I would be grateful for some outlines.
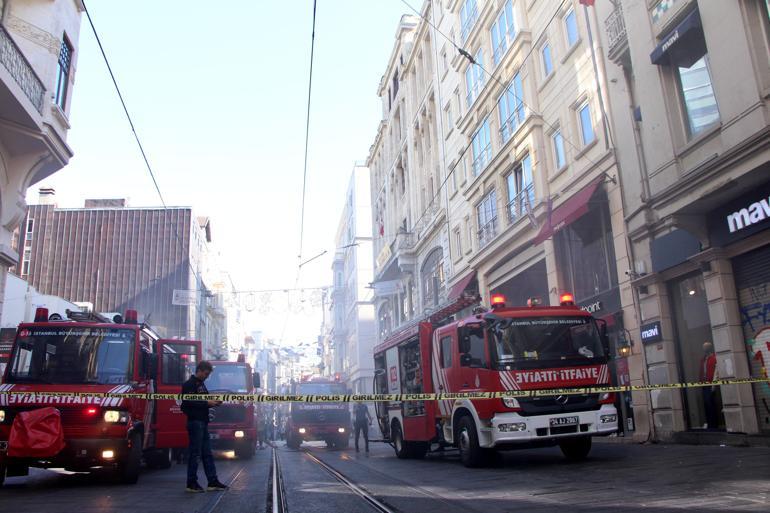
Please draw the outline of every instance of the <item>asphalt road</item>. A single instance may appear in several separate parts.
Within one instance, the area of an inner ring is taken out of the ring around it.
[[[454,453],[430,455],[423,461],[397,460],[389,446],[374,443],[370,454],[328,449],[322,444],[305,444],[299,452],[277,444],[288,512],[375,512],[358,494],[323,469],[307,453],[318,457],[394,512],[538,512],[543,511],[590,512],[669,512],[770,511],[770,448],[745,448],[710,446],[595,444],[590,460],[580,463],[566,463],[558,449],[506,452],[493,467],[473,470],[462,467]],[[268,505],[271,451],[266,449],[247,462],[226,458],[217,460],[220,477],[233,485],[227,493],[188,494],[184,490],[185,466],[177,465],[166,471],[144,471],[137,486],[118,485],[105,477],[85,475],[62,475],[54,472],[34,470],[28,478],[9,478],[0,493],[0,512],[182,512],[186,513],[265,512]]]

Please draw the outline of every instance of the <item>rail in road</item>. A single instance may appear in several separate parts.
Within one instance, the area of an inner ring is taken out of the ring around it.
[[[308,450],[297,451],[302,454],[306,459],[314,464],[340,483],[348,490],[361,499],[371,510],[382,513],[397,513],[397,511],[381,501],[341,472],[317,457]],[[273,447],[269,486],[271,491],[268,497],[268,504],[267,511],[273,513],[289,513],[289,507],[286,498],[286,486],[284,481],[278,449]]]

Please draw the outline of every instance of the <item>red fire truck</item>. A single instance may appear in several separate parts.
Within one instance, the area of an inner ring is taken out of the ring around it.
[[[150,467],[167,468],[171,463],[171,449],[187,447],[186,421],[176,401],[43,395],[47,393],[89,392],[94,393],[179,393],[182,384],[189,376],[189,367],[201,358],[201,344],[197,341],[160,339],[148,325],[138,323],[137,311],[128,310],[123,318],[117,314],[112,321],[98,314],[68,312],[68,320],[49,320],[47,309],[39,308],[33,323],[24,323],[19,326],[1,389],[14,395],[0,395],[0,485],[6,477],[27,475],[30,466],[85,471],[100,468],[114,469],[124,483],[137,483],[142,458]],[[58,410],[65,446],[57,453],[27,457],[26,447],[13,447],[14,418],[22,413],[52,407]]]
[[[228,402],[210,410],[209,417],[209,430],[213,448],[219,450],[233,450],[238,458],[249,459],[254,456],[257,440],[257,431],[258,415],[254,403]],[[213,371],[206,383],[209,393],[224,393],[253,394],[255,389],[260,387],[260,378],[259,373],[253,373],[250,365],[245,362],[245,357],[240,355],[237,362],[229,361],[212,361]]]
[[[507,308],[503,296],[493,295],[491,311],[480,309],[476,315],[452,322],[420,322],[390,337],[375,349],[375,389],[377,393],[444,393],[517,391],[609,385],[608,365],[609,351],[605,323],[576,307],[572,295],[564,294],[558,307],[540,306],[532,299],[528,307]],[[592,436],[605,436],[617,432],[618,426],[613,394],[599,393],[512,399],[417,401],[377,403],[377,415],[384,437],[390,440],[399,458],[421,458],[437,443],[439,447],[454,446],[458,448],[464,465],[472,467],[483,465],[497,450],[558,445],[568,459],[583,459],[590,453]]]
[[[350,409],[346,403],[291,403],[286,429],[286,439],[288,448],[298,449],[303,441],[324,440],[329,447],[347,448],[349,444],[351,422]],[[294,387],[293,393],[303,395],[343,395],[347,393],[346,385],[340,381],[340,377],[336,376],[334,380],[319,376],[309,376],[303,378],[299,385]]]

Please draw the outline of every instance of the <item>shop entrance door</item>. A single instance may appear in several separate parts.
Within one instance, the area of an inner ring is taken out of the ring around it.
[[[714,356],[710,356],[709,351],[713,351],[712,333],[703,277],[699,272],[670,282],[669,291],[674,314],[675,340],[677,351],[680,380],[686,382],[706,381],[716,379]],[[689,429],[724,429],[724,421],[718,387],[683,388],[683,400],[687,425]]]

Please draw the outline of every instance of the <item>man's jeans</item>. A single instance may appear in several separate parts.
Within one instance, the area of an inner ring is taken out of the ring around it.
[[[189,448],[187,482],[189,484],[197,483],[198,459],[202,460],[204,471],[209,483],[217,482],[217,475],[211,448],[210,439],[207,422],[194,420],[188,420],[187,424],[187,428],[189,439]]]

